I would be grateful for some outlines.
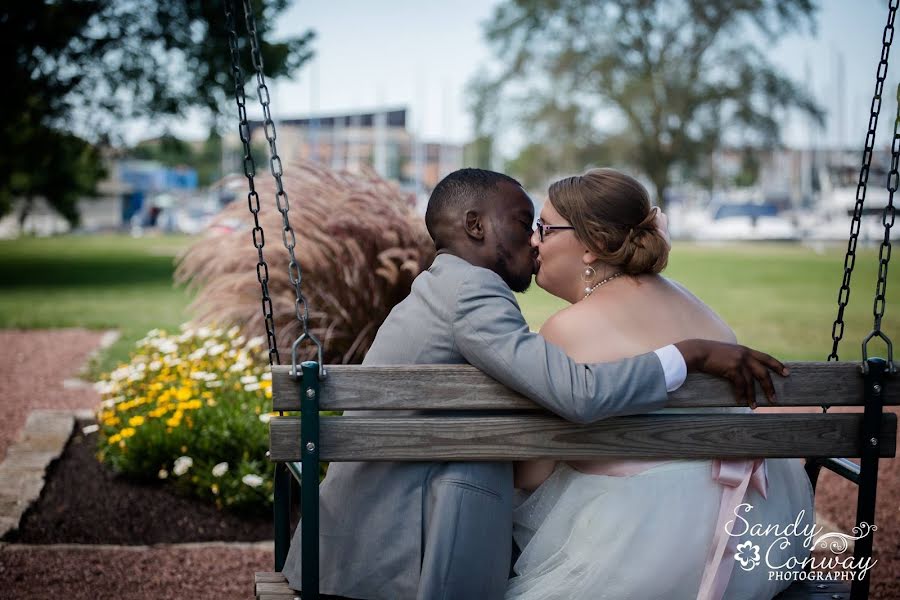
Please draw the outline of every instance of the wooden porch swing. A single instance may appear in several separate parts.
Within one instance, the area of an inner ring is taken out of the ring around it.
[[[645,415],[614,418],[589,425],[568,423],[470,366],[450,365],[384,366],[327,366],[322,363],[322,345],[308,329],[308,309],[301,287],[302,272],[294,254],[295,238],[289,219],[289,202],[281,181],[282,169],[250,0],[242,0],[270,156],[270,169],[277,185],[276,204],[283,217],[282,237],[290,255],[289,274],[296,293],[296,314],[303,332],[293,343],[291,365],[280,365],[268,288],[268,267],[263,255],[264,237],[257,216],[260,209],[254,177],[233,0],[225,0],[226,15],[250,209],[254,219],[253,235],[273,380],[273,409],[283,414],[270,422],[270,458],[275,464],[275,572],[256,574],[256,598],[298,598],[281,574],[290,541],[289,516],[292,472],[301,485],[303,599],[318,599],[319,469],[320,461],[507,461],[544,458],[572,460],[612,457],[631,459],[805,458],[813,488],[821,466],[858,484],[856,525],[866,531],[874,530],[878,459],[896,456],[897,416],[882,407],[900,405],[900,387],[893,385],[892,343],[881,329],[894,214],[893,197],[900,181],[900,106],[894,130],[888,201],[883,213],[884,239],[880,247],[873,330],[862,342],[863,363],[837,362],[859,230],[898,0],[891,0],[864,151],[836,318],[832,331],[833,347],[827,362],[789,362],[790,377],[774,381],[780,408],[823,407],[822,414],[784,411],[777,414],[703,414],[703,409],[736,405],[729,383],[703,374],[692,374],[681,388],[669,396],[668,408],[697,408],[696,414]],[[868,598],[869,571],[851,583],[798,580],[779,599],[819,598]],[[319,417],[319,411],[420,411],[418,416]],[[872,557],[872,534],[855,541],[854,559]],[[886,343],[888,359],[868,358],[868,342],[877,337]],[[297,362],[298,348],[304,342],[316,345],[318,361]],[[447,411],[490,411],[490,416],[446,417]],[[826,412],[832,406],[862,407],[862,412],[836,414]],[[284,414],[298,410],[303,417]]]

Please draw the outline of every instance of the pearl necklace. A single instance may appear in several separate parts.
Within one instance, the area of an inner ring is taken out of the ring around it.
[[[585,299],[589,296],[598,288],[604,285],[614,279],[622,275],[624,272],[616,272],[610,276],[600,281],[596,284],[590,287],[585,287],[585,295],[583,299]]]

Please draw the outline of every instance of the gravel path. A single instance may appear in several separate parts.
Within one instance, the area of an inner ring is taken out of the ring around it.
[[[99,598],[141,599],[182,598],[219,600],[253,598],[253,572],[271,569],[271,552],[250,547],[220,546],[187,548],[171,547],[132,548],[83,546],[79,548],[46,546],[30,547],[18,545],[4,547],[0,552],[0,587],[3,597],[25,600],[31,599],[62,598],[70,600],[93,600]]]
[[[271,569],[271,553],[257,546],[227,545],[136,547],[84,546],[80,547],[0,545],[0,590],[14,598],[90,598],[105,597],[128,598],[251,598],[253,571]],[[91,388],[74,389],[63,386],[63,380],[74,377],[89,355],[100,343],[103,333],[78,329],[46,331],[0,330],[0,413],[6,418],[0,419],[0,459],[4,455],[33,408],[95,408],[99,398]],[[876,554],[878,562],[873,571],[872,600],[890,600],[900,598],[900,461],[893,459],[881,461],[878,492]],[[826,471],[820,478],[816,502],[818,512],[848,534],[855,518],[856,487]]]
[[[0,460],[4,459],[8,447],[16,438],[31,410],[40,408],[53,409],[94,409],[98,403],[98,397],[92,388],[68,388],[63,385],[64,380],[76,377],[91,353],[99,346],[104,332],[81,329],[64,329],[43,331],[0,330],[0,413],[4,418],[0,419]]]

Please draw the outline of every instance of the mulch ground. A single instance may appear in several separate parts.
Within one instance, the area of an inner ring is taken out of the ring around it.
[[[80,429],[87,423],[79,422],[77,429],[61,458],[51,466],[41,497],[23,518],[19,531],[3,541],[34,544],[52,544],[56,543],[145,545],[214,541],[263,541],[273,539],[273,525],[271,516],[242,516],[219,510],[212,504],[179,494],[170,485],[135,483],[116,475],[95,459],[96,434],[85,436]]]
[[[231,522],[230,516],[177,495],[161,486],[143,486],[121,481],[103,470],[92,457],[90,439],[79,434],[55,467],[36,510],[27,514],[19,538],[32,544],[0,544],[0,596],[15,598],[69,598],[74,600],[103,597],[130,598],[246,598],[251,595],[253,571],[271,570],[272,552],[253,545],[157,546],[50,546],[37,544],[83,543],[152,544],[178,541],[271,539],[271,524],[266,520]],[[33,408],[94,408],[99,401],[93,389],[64,389],[62,380],[73,377],[100,340],[101,333],[80,330],[53,331],[0,331],[0,415],[0,454],[1,458]],[[873,570],[871,599],[878,600],[900,599],[900,461],[893,459],[881,461],[876,521],[875,558],[879,561]],[[831,473],[824,471],[819,480],[816,501],[817,512],[848,534],[855,522],[856,486]]]

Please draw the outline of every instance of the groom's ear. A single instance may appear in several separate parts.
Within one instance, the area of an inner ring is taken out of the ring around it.
[[[464,223],[465,233],[471,238],[479,240],[484,240],[484,227],[483,216],[478,211],[472,210],[468,210],[465,214]]]

